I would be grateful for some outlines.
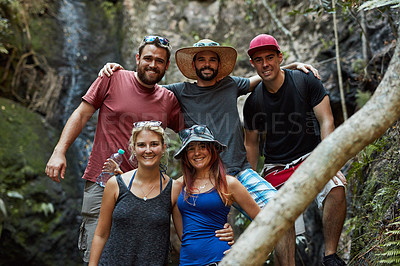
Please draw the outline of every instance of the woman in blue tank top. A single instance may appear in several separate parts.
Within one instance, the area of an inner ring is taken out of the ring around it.
[[[160,121],[141,121],[134,124],[129,145],[131,158],[136,157],[138,164],[138,168],[112,177],[107,183],[103,195],[99,220],[93,240],[89,265],[167,265],[170,242],[170,215],[177,201],[182,185],[179,181],[173,180],[161,171],[165,168],[161,163],[166,147],[166,137]],[[225,242],[233,240],[229,235],[232,229],[223,229],[219,231],[221,237],[225,237]],[[179,221],[175,223],[181,226],[183,222]],[[176,230],[182,233],[182,228]],[[223,225],[217,229],[225,228]]]
[[[203,125],[195,125],[190,128],[183,130],[179,133],[182,142],[182,146],[179,151],[175,154],[175,158],[180,159],[183,173],[183,188],[179,195],[177,204],[173,210],[174,221],[182,221],[183,232],[178,232],[178,235],[182,235],[182,242],[180,254],[180,265],[207,265],[221,261],[225,251],[231,248],[226,241],[222,241],[215,237],[215,230],[222,228],[227,221],[227,216],[230,210],[230,207],[235,201],[253,220],[260,210],[259,207],[242,184],[234,177],[226,174],[219,152],[224,151],[227,147],[216,140],[208,127]],[[179,224],[176,228],[182,228]]]

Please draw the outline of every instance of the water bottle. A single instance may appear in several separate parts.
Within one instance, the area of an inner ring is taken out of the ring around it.
[[[97,177],[97,179],[96,183],[100,185],[100,186],[104,188],[106,183],[114,174],[114,170],[122,164],[124,151],[125,150],[119,149],[117,153],[112,154],[109,159],[111,160],[109,162],[115,164],[113,165],[108,164],[108,168],[107,165],[103,170],[101,174]]]

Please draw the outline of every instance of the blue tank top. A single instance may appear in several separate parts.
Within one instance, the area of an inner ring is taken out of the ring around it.
[[[184,201],[184,190],[180,193],[177,204],[182,216],[183,228],[182,242],[180,254],[180,265],[206,265],[215,262],[221,261],[223,257],[223,252],[230,248],[227,241],[220,241],[215,235],[216,230],[222,229],[227,220],[227,216],[230,210],[230,206],[225,206],[216,190],[213,189],[205,193],[196,194]]]

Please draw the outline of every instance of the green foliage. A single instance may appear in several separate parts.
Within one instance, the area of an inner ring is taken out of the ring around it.
[[[382,251],[381,252],[376,254],[378,258],[382,258],[378,260],[378,263],[390,265],[399,265],[400,263],[400,221],[397,221],[389,224],[388,227],[389,228],[387,232],[385,232],[386,237],[383,242],[380,246]],[[400,217],[397,217],[397,220],[400,218]]]
[[[399,136],[397,129],[399,123],[396,123],[385,135],[368,146],[358,154],[351,166],[348,176],[349,186],[352,190],[351,192],[352,198],[349,208],[350,217],[346,222],[347,232],[352,238],[351,254],[352,260],[349,264],[366,263],[369,265],[380,265],[383,263],[396,263],[395,255],[398,249],[398,244],[394,244],[399,238],[393,239],[394,236],[398,237],[397,232],[398,228],[393,231],[394,225],[384,226],[382,221],[395,199],[397,194],[400,190],[400,175],[398,151],[400,149]],[[391,233],[390,237],[382,231],[382,228],[389,228]]]
[[[14,39],[12,32],[10,20],[7,16],[10,16],[10,12],[12,14],[17,14],[17,10],[19,10],[15,7],[18,5],[18,2],[14,0],[0,0],[0,52],[8,54],[7,47],[10,40]]]
[[[79,224],[76,218],[79,216],[81,191],[79,187],[80,178],[71,176],[71,170],[73,160],[69,160],[69,167],[65,180],[60,184],[51,181],[44,173],[45,165],[54,146],[55,136],[59,134],[46,125],[40,116],[9,100],[0,97],[0,239],[0,256],[0,265],[58,265],[62,262],[66,265],[78,265],[79,258],[76,246],[77,234],[71,234],[71,227],[78,228]]]
[[[356,160],[352,163],[351,167],[348,174],[350,178],[353,178],[358,180],[359,182],[362,177],[363,173],[362,172],[363,168],[367,167],[369,164],[373,162],[374,158],[372,155],[375,153],[379,153],[383,150],[387,143],[387,138],[383,137],[383,138],[377,140],[373,143],[364,148],[357,156]]]
[[[101,7],[104,11],[104,15],[106,18],[105,22],[106,21],[115,21],[115,20],[120,13],[122,6],[121,2],[119,2],[119,1],[115,3],[112,1],[103,1],[100,5]]]
[[[23,187],[31,180],[37,176],[43,174],[44,162],[49,155],[45,150],[48,146],[52,146],[47,138],[39,140],[39,136],[46,136],[46,131],[41,122],[33,113],[26,111],[18,105],[0,98],[0,132],[2,139],[0,150],[0,198],[4,199],[1,204],[4,208],[7,207],[12,215],[19,215],[22,209],[20,204],[27,205],[27,200],[26,196],[32,193],[36,189],[29,189],[29,191],[24,191]],[[2,213],[6,213],[5,208]]]
[[[6,45],[5,43],[7,39],[11,34],[10,26],[7,19],[3,18],[0,12],[0,53],[2,53],[7,54],[8,52],[5,46]]]
[[[328,49],[333,46],[333,41],[334,40],[330,39],[328,41],[322,38],[320,39],[323,45],[323,49],[326,49],[324,50]]]
[[[359,89],[358,88],[356,95],[356,102],[358,107],[360,108],[362,107],[368,102],[372,95],[371,92],[367,91],[364,92]]]
[[[285,61],[288,60],[288,59],[290,55],[290,53],[286,51],[284,51],[282,52],[283,58]]]
[[[358,59],[352,62],[352,68],[354,72],[358,74],[362,74],[367,65],[364,59]]]
[[[288,14],[293,16],[294,15],[300,14],[303,15],[309,15],[320,16],[325,13],[331,13],[335,10],[332,8],[332,4],[330,0],[323,0],[321,1],[317,1],[315,5],[312,7],[307,8],[303,10],[293,10],[288,13]]]
[[[247,22],[255,20],[256,17],[258,13],[258,9],[255,0],[245,0],[245,2],[244,4],[246,12],[245,21],[247,21]]]
[[[32,210],[37,213],[42,213],[46,216],[47,216],[54,213],[54,207],[52,203],[48,202],[40,202],[42,203],[37,203],[32,206]]]
[[[176,151],[178,151],[181,146],[181,143],[179,139],[176,135],[175,133],[171,133],[170,135],[169,133],[169,138],[167,146],[168,162],[168,174],[171,178],[175,179],[179,178],[182,174],[180,167],[180,161],[173,158],[174,155]]]
[[[388,209],[390,205],[393,201],[394,197],[400,189],[400,181],[398,180],[392,180],[388,181],[384,180],[380,185],[381,187],[376,191],[374,196],[371,201],[366,206],[371,208],[372,211],[376,213],[383,213]]]
[[[37,99],[36,95],[40,95],[36,92],[46,86],[50,87],[49,84],[43,84],[54,80],[47,76],[48,65],[43,56],[56,55],[58,56],[60,52],[56,43],[60,35],[59,24],[55,22],[54,14],[56,13],[57,3],[51,0],[26,0],[22,1],[12,0],[0,0],[0,61],[1,59],[0,75],[2,78],[0,84],[0,92],[2,96],[17,100],[27,106],[33,101]]]

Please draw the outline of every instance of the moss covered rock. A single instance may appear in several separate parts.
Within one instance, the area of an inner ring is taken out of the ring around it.
[[[74,173],[73,167],[67,171],[66,179],[59,184],[54,182],[47,178],[44,172],[45,166],[59,135],[57,131],[45,123],[41,116],[7,99],[0,98],[0,197],[5,207],[0,213],[1,230],[0,247],[0,265],[75,265],[80,263],[80,258],[77,248],[77,242],[79,227],[82,187],[82,183],[78,173]],[[69,158],[71,162],[70,166],[75,164],[73,158]]]

